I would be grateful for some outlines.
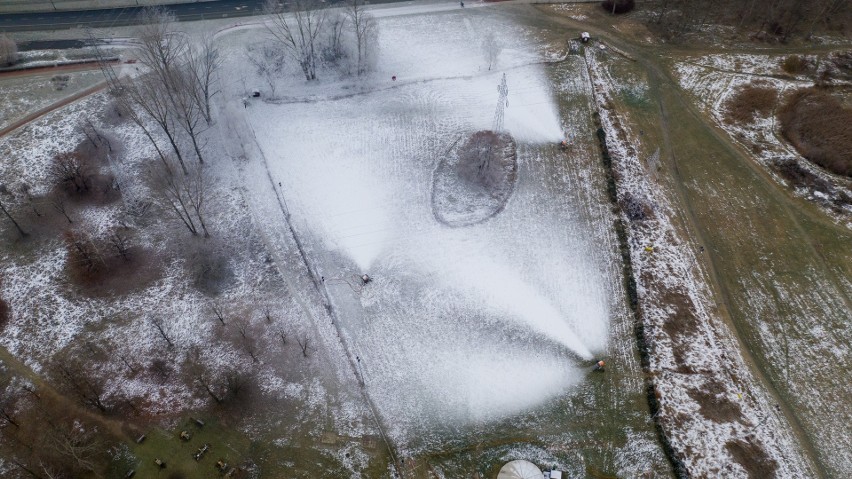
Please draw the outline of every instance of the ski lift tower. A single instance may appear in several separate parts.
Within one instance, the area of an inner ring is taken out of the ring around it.
[[[499,95],[498,105],[495,113],[493,125],[493,130],[496,134],[503,130],[504,116],[504,111],[508,104],[508,89],[506,76],[505,72],[502,76],[502,80],[500,84],[497,88]]]

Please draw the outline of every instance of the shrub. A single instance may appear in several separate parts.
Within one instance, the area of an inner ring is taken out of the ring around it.
[[[606,0],[601,3],[603,9],[610,13],[619,14],[626,13],[632,11],[635,7],[635,0]]]
[[[774,89],[769,87],[751,84],[745,86],[732,96],[728,100],[725,105],[725,119],[728,123],[735,124],[744,124],[751,123],[754,119],[756,114],[768,115],[776,104],[778,92]]]
[[[788,55],[781,63],[782,70],[790,74],[795,75],[813,72],[815,68],[814,62],[810,58],[800,55]]]
[[[619,202],[619,205],[630,221],[643,221],[654,217],[654,212],[653,207],[646,198],[637,197],[628,192],[627,191]]]
[[[852,178],[852,131],[849,127],[852,122],[852,110],[843,107],[840,101],[825,91],[810,88],[796,91],[788,97],[778,113],[782,134],[805,158],[831,172]]]

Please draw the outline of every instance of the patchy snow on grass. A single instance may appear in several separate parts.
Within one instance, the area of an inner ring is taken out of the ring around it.
[[[259,236],[231,163],[213,135],[206,139],[209,169],[215,182],[206,213],[212,239],[195,238],[156,204],[141,218],[126,217],[125,206],[131,199],[150,200],[146,169],[156,156],[140,129],[128,122],[105,123],[108,96],[101,94],[75,103],[43,117],[0,140],[0,148],[9,153],[6,173],[13,173],[11,189],[28,182],[34,194],[44,194],[53,187],[46,173],[55,154],[73,150],[85,137],[78,129],[78,121],[86,115],[118,148],[117,156],[101,170],[112,172],[121,182],[121,197],[112,204],[75,206],[71,228],[85,232],[99,242],[115,229],[129,224],[132,241],[153,264],[154,277],[122,294],[90,294],[70,283],[67,273],[67,246],[59,239],[37,243],[34,249],[21,256],[4,251],[0,269],[0,296],[9,303],[12,314],[0,337],[0,343],[32,368],[64,386],[55,365],[70,360],[85,366],[78,372],[99,386],[103,403],[114,412],[167,416],[208,407],[213,398],[199,385],[202,377],[221,398],[228,394],[228,382],[239,376],[268,399],[282,400],[301,416],[301,424],[291,432],[313,428],[315,435],[325,428],[325,415],[333,415],[336,427],[355,436],[376,433],[358,396],[339,384],[340,368],[328,368],[322,349],[312,346],[306,359],[297,345],[297,338],[312,337],[297,297],[281,293],[281,275]],[[203,292],[198,285],[205,268],[196,263],[216,259],[225,274],[215,293]],[[255,437],[268,434],[267,425],[246,426]],[[285,394],[296,383],[311,394]],[[216,305],[223,311],[226,325],[221,324],[211,309]],[[163,335],[153,324],[161,321]],[[272,319],[264,317],[268,308]]]
[[[694,251],[674,226],[678,213],[669,199],[670,192],[654,181],[638,155],[641,138],[614,110],[599,108],[600,115],[614,169],[618,174],[618,197],[628,195],[653,199],[654,218],[632,222],[625,216],[634,274],[637,284],[645,337],[650,349],[650,369],[660,405],[659,421],[690,475],[698,477],[712,476],[745,477],[747,473],[730,451],[746,438],[766,459],[776,465],[778,477],[810,477],[813,473],[812,466],[802,454],[791,429],[781,413],[773,407],[772,399],[743,363],[736,340],[720,317],[713,312],[713,299],[707,283],[707,273],[701,269]],[[606,57],[593,50],[587,50],[587,57],[592,73],[593,84],[601,104],[608,104],[619,88],[618,82],[609,74]]]
[[[25,183],[29,185],[33,195],[44,195],[50,188],[49,169],[56,154],[72,151],[86,137],[79,129],[80,120],[92,111],[98,111],[105,100],[103,95],[96,95],[73,103],[64,108],[50,113],[0,139],[0,153],[4,158],[4,171],[3,176],[14,180],[15,184]]]
[[[774,111],[767,115],[756,114],[752,122],[746,123],[733,123],[725,120],[727,104],[742,87],[749,85],[769,86],[779,92],[778,105],[782,102],[786,93],[814,86],[811,80],[782,79],[771,76],[779,74],[778,64],[784,58],[775,56],[735,55],[730,58],[726,55],[708,55],[694,60],[675,62],[674,70],[680,84],[685,90],[689,91],[720,128],[726,131],[732,139],[751,152],[753,156],[777,182],[788,185],[799,195],[821,206],[825,212],[852,229],[852,180],[832,174],[804,159],[782,136]],[[791,183],[790,179],[783,176],[777,165],[789,161],[816,180],[803,185]],[[740,73],[739,69],[731,70],[732,65],[743,63],[749,64],[748,74]]]

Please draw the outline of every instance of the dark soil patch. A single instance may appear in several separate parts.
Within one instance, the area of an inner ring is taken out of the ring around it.
[[[688,363],[687,356],[692,346],[695,335],[698,331],[698,321],[693,312],[689,297],[678,291],[667,290],[660,300],[673,311],[665,321],[663,325],[663,330],[672,343],[672,352],[679,372],[685,374],[692,374],[696,372]],[[662,288],[662,284],[655,286]]]
[[[678,291],[667,290],[661,298],[661,302],[674,311],[665,322],[663,328],[667,335],[673,338],[678,338],[684,336],[691,336],[697,333],[698,329],[698,322],[691,309],[691,302],[688,296]]]
[[[436,220],[446,225],[454,227],[467,226],[480,223],[500,213],[505,207],[514,190],[517,173],[517,157],[515,140],[507,133],[498,133],[491,131],[480,131],[474,133],[459,146],[454,146],[440,162],[433,175],[432,196],[432,210]]]
[[[768,456],[765,451],[755,444],[740,440],[726,443],[726,448],[733,457],[735,462],[741,465],[746,471],[750,479],[764,479],[776,477],[777,463]]]
[[[704,417],[717,423],[726,423],[737,421],[741,418],[742,414],[740,406],[728,399],[724,393],[725,390],[722,384],[714,380],[709,380],[701,390],[688,390],[687,394],[700,405],[700,412]]]
[[[799,163],[791,159],[777,162],[773,164],[773,169],[789,182],[793,188],[802,187],[809,189],[819,190],[827,193],[832,190],[831,185],[826,181],[803,168]]]
[[[632,11],[635,7],[635,0],[604,0],[601,4],[602,8],[606,11],[612,14],[619,14],[626,13]]]
[[[845,109],[839,100],[824,90],[810,88],[797,91],[790,95],[778,113],[782,134],[805,158],[831,172],[852,178],[852,128],[848,128],[852,121],[852,109]]]
[[[754,84],[750,84],[743,87],[738,91],[726,102],[725,109],[725,121],[730,124],[747,124],[752,122],[758,113],[765,116],[770,114],[777,103],[778,93],[774,88]]]
[[[7,302],[4,299],[0,298],[0,332],[2,332],[9,320],[11,316],[11,309]]]

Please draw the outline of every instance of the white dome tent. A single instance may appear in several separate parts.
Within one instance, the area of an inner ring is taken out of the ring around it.
[[[531,462],[524,460],[515,460],[505,464],[500,470],[496,479],[543,479],[543,474],[539,468]]]

